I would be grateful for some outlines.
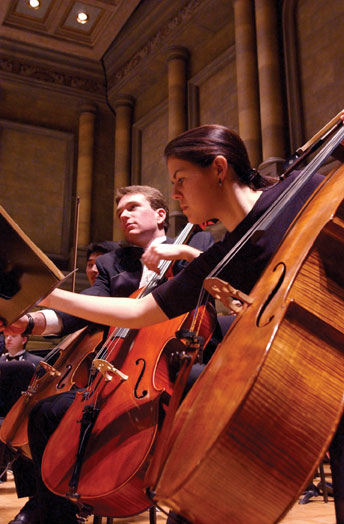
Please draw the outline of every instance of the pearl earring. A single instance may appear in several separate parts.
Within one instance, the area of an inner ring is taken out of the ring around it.
[[[222,184],[222,180],[220,177],[218,180],[218,184],[221,188]]]

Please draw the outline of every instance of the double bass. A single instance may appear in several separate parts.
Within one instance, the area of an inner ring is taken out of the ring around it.
[[[170,432],[165,454],[159,464],[152,463],[145,482],[155,501],[168,506],[195,524],[217,524],[224,521],[233,524],[270,524],[280,522],[309,481],[315,469],[328,447],[343,411],[344,341],[344,190],[344,166],[330,174],[316,190],[289,228],[285,238],[250,295],[212,359],[179,408]],[[342,126],[323,149],[301,173],[300,177],[311,176],[344,138],[344,127]],[[213,274],[205,284],[206,289],[229,303],[233,290]]]
[[[202,341],[206,345],[213,331],[215,316],[212,308],[202,306],[196,311],[142,330],[111,329],[108,339],[95,358],[89,385],[84,391],[78,392],[75,399],[47,444],[42,461],[42,477],[48,489],[61,496],[67,496],[81,507],[94,513],[114,517],[126,517],[140,513],[152,505],[144,490],[143,480],[154,449],[163,404],[167,404],[173,392],[177,369],[170,363],[174,361],[173,355],[179,354],[181,358],[192,362]],[[171,262],[164,262],[160,272],[143,291],[139,291],[138,299],[148,293],[164,276]],[[196,350],[191,358],[185,353],[188,342]],[[183,237],[191,229],[192,225],[188,224],[182,233]]]

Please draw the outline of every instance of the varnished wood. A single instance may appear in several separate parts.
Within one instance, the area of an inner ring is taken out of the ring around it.
[[[195,524],[216,524],[221,521],[236,524],[270,524],[280,521],[292,505],[326,450],[343,409],[344,331],[344,274],[342,261],[344,254],[344,231],[343,224],[344,166],[328,179],[310,200],[302,214],[290,229],[284,242],[251,294],[254,301],[233,325],[224,341],[180,408],[170,440],[170,453],[156,489],[157,499],[182,514]]]
[[[335,524],[334,507],[333,501],[330,497],[329,503],[325,504],[322,497],[318,496],[313,498],[310,503],[303,505],[296,503],[288,514],[280,524]],[[8,481],[4,483],[0,483],[0,524],[7,524],[20,510],[27,499],[18,499],[16,495],[11,472]],[[148,511],[139,515],[125,519],[115,519],[113,524],[149,524],[149,516]],[[157,512],[157,524],[165,524],[166,520],[166,516],[161,512]],[[89,517],[86,524],[93,524],[93,517]],[[257,500],[261,497],[257,492]],[[103,518],[103,524],[107,521]]]
[[[126,517],[140,513],[151,505],[151,501],[145,494],[143,482],[158,429],[159,417],[159,406],[162,396],[170,397],[174,388],[175,373],[171,373],[169,363],[172,352],[181,351],[186,347],[174,336],[177,331],[183,329],[192,329],[207,342],[214,328],[214,320],[213,309],[201,306],[196,316],[195,327],[193,314],[189,313],[153,326],[136,331],[132,330],[126,338],[121,340],[115,337],[109,342],[106,360],[130,378],[122,380],[114,374],[112,381],[106,381],[102,375],[98,374],[87,390],[76,394],[76,398],[47,444],[42,463],[42,476],[49,489],[55,493],[64,496],[71,491],[69,484],[72,479],[80,437],[80,421],[86,405],[98,408],[99,412],[92,428],[82,461],[81,473],[76,489],[79,496],[78,500],[92,507],[98,514],[101,510],[105,515],[117,517]]]
[[[31,458],[31,454],[28,443],[28,419],[32,409],[39,401],[52,395],[63,393],[70,390],[75,385],[79,387],[86,387],[89,375],[89,361],[102,339],[103,334],[101,330],[92,333],[87,328],[83,328],[65,338],[63,342],[53,350],[56,359],[52,359],[52,351],[38,366],[28,388],[11,408],[2,423],[0,430],[0,439],[19,451],[24,455]],[[46,372],[41,376],[41,366],[48,363],[52,361],[51,372]]]

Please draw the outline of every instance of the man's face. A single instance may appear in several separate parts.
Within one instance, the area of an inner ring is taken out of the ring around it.
[[[90,284],[92,287],[94,283],[98,274],[98,270],[96,264],[96,259],[100,256],[104,254],[105,253],[99,252],[95,252],[91,253],[87,261],[86,268],[86,273]]]
[[[5,338],[5,346],[7,351],[13,356],[15,355],[24,349],[24,345],[27,340],[26,337],[22,337],[19,333],[18,335],[7,335]]]
[[[162,225],[166,216],[165,210],[161,208],[154,210],[144,195],[139,194],[128,194],[123,196],[120,200],[117,207],[117,216],[120,222],[121,227],[128,242],[146,248],[156,237],[165,235]]]

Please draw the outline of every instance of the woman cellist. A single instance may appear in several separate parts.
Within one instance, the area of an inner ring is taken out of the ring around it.
[[[297,177],[297,173],[292,174],[281,183],[275,185],[251,168],[245,146],[238,135],[222,126],[206,125],[188,131],[172,140],[165,149],[170,179],[173,186],[173,194],[191,223],[200,223],[215,217],[222,221],[228,231],[223,241],[215,245],[195,260],[177,276],[153,291],[153,293],[138,301],[124,298],[94,297],[77,295],[57,289],[43,301],[42,305],[55,308],[103,324],[134,328],[139,328],[163,321],[193,309],[196,305],[206,276],[290,184]],[[305,202],[322,180],[321,175],[314,175],[262,235],[247,243],[230,261],[218,276],[245,293],[249,293],[279,245],[286,230]],[[143,255],[143,259],[148,267],[156,268],[157,260],[168,256],[158,247]],[[27,323],[25,319],[14,324],[11,329],[24,330]],[[29,424],[40,424],[33,417]]]

